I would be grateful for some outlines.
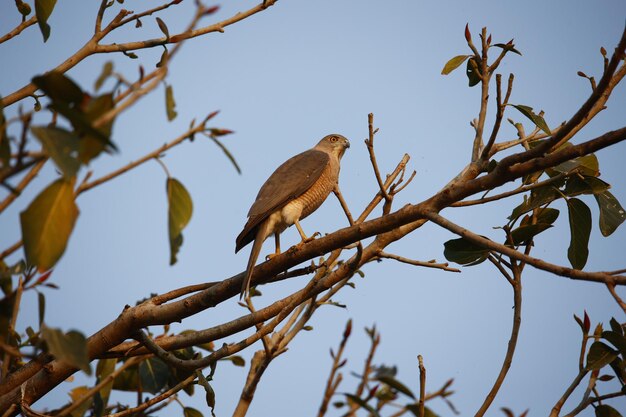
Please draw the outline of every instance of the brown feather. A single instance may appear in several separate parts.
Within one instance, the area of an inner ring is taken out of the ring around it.
[[[305,192],[319,179],[330,160],[329,154],[321,151],[310,149],[291,158],[277,168],[260,189],[255,201],[248,213],[249,219],[236,240],[236,253],[255,239],[257,226],[271,214],[278,209],[301,195]]]

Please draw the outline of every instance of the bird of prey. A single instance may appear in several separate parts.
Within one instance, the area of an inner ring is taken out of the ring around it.
[[[343,135],[331,134],[326,136],[312,148],[291,158],[278,167],[261,188],[248,213],[248,220],[243,229],[236,239],[236,253],[250,242],[254,242],[252,247],[240,296],[248,294],[253,270],[264,241],[274,233],[275,239],[275,255],[280,253],[279,234],[294,223],[304,243],[309,240],[302,229],[299,222],[320,207],[327,197],[337,187],[340,168],[340,161],[346,149],[350,147],[349,141]]]

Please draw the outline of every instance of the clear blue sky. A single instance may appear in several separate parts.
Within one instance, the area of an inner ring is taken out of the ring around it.
[[[367,136],[367,113],[375,113],[379,164],[388,173],[406,152],[418,177],[398,198],[396,207],[428,198],[457,174],[469,160],[473,133],[469,123],[478,113],[479,89],[469,89],[462,69],[447,77],[439,74],[446,60],[467,52],[462,30],[468,21],[474,36],[486,25],[497,43],[514,39],[523,56],[510,55],[499,70],[505,75],[514,71],[516,79],[511,102],[543,109],[552,127],[570,117],[590,92],[589,83],[575,74],[579,70],[599,78],[602,68],[600,45],[612,52],[625,24],[626,4],[623,0],[589,1],[472,2],[281,0],[272,8],[226,30],[188,42],[172,63],[167,82],[174,86],[179,118],[167,123],[162,88],[146,98],[116,121],[113,139],[122,151],[117,155],[100,157],[92,167],[97,177],[140,156],[185,131],[191,120],[221,109],[213,124],[236,131],[224,141],[244,171],[239,176],[216,146],[201,139],[170,151],[164,159],[172,175],[184,183],[193,197],[195,211],[176,265],[169,267],[164,173],[156,163],[149,163],[122,178],[82,195],[78,202],[81,213],[69,245],[52,278],[62,289],[47,292],[47,325],[75,329],[91,334],[113,319],[127,305],[148,295],[191,284],[222,279],[242,271],[247,261],[248,249],[234,255],[234,240],[245,222],[246,213],[264,179],[285,159],[314,145],[323,135],[337,131],[353,142],[343,161],[340,185],[353,212],[359,212],[377,191],[363,139]],[[337,345],[347,318],[353,318],[356,332],[348,345],[349,360],[346,370],[360,372],[368,345],[362,328],[376,323],[383,339],[375,362],[399,366],[399,379],[417,391],[417,354],[423,355],[428,372],[428,390],[435,390],[449,378],[455,378],[453,401],[463,416],[474,414],[499,371],[510,332],[513,294],[504,279],[487,263],[455,274],[386,262],[365,267],[365,279],[355,278],[356,290],[347,289],[335,299],[349,308],[324,307],[313,320],[314,331],[302,333],[266,373],[248,415],[253,416],[315,415],[330,365],[328,349]],[[524,277],[524,310],[518,351],[508,378],[488,415],[501,415],[499,407],[511,407],[517,414],[530,407],[531,416],[546,415],[576,374],[580,331],[572,317],[586,309],[594,322],[625,318],[603,286],[572,281],[528,268]],[[81,46],[91,34],[98,1],[60,1],[51,18],[52,35],[45,46],[36,27],[0,47],[0,94],[7,95],[37,74],[55,66]],[[599,234],[595,201],[588,199],[594,218],[587,271],[624,268],[625,228],[606,239]],[[447,210],[442,214],[474,231],[497,239],[496,229],[520,200],[515,197],[483,208]],[[151,69],[162,50],[139,51],[136,62],[119,55],[90,57],[68,73],[84,87],[90,89],[105,60],[114,59],[116,68],[133,79],[138,62]],[[443,259],[443,243],[454,235],[428,224],[388,251],[420,260]],[[231,414],[247,370],[220,365],[214,382],[219,416]],[[575,140],[581,141],[625,125],[626,90],[623,85],[616,89],[608,107]],[[534,254],[565,266],[570,233],[564,212],[555,227],[538,237]],[[613,185],[613,193],[626,205],[623,159],[626,144],[598,153],[603,179]],[[338,203],[331,196],[321,209],[302,223],[306,231],[328,232],[347,225]],[[234,299],[183,323],[179,328],[206,328],[244,313]],[[31,191],[0,218],[0,248],[19,239],[18,214],[35,195]],[[188,4],[163,16],[172,34],[185,27],[193,8]],[[143,30],[132,30],[109,40],[118,42],[160,36],[154,19],[147,18]],[[0,4],[0,33],[8,32],[19,20],[12,1]],[[264,288],[260,306],[303,284],[302,279]],[[221,20],[255,4],[249,1],[230,1],[205,23]],[[37,404],[37,409],[61,405],[72,383],[63,383],[58,391]],[[22,326],[36,322],[36,296],[28,294],[20,322]],[[57,175],[50,168],[34,182],[38,190]],[[292,228],[282,235],[284,249],[300,239]],[[206,411],[201,395],[183,402]],[[452,414],[441,401],[429,405],[444,416]],[[516,133],[506,123],[500,139],[513,139]],[[125,1],[123,8],[141,10],[145,2]],[[354,381],[347,374],[342,391],[351,390]],[[508,116],[525,122],[522,116],[512,111]],[[265,252],[273,251],[273,242],[266,242]],[[626,410],[626,401],[612,403]]]

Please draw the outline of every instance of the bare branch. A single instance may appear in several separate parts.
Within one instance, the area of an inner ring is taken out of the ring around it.
[[[0,44],[1,44],[7,41],[20,34],[24,30],[38,22],[36,16],[32,16],[31,18],[22,22],[12,30],[6,34],[0,37]]]
[[[383,197],[386,201],[386,203],[391,203],[391,196],[388,194],[381,177],[374,150],[374,139],[375,135],[378,131],[378,129],[374,129],[373,124],[373,114],[369,112],[368,117],[368,125],[369,137],[365,141],[366,146],[369,154],[371,163],[373,168],[376,180],[379,186],[380,192]]]
[[[604,272],[586,272],[557,265],[551,264],[538,258],[531,257],[520,252],[505,245],[499,244],[474,233],[453,223],[434,212],[426,212],[425,217],[444,228],[478,245],[503,254],[509,256],[510,258],[525,262],[533,267],[547,271],[560,276],[568,277],[573,279],[613,284],[626,285],[626,276],[619,275],[615,276]]]
[[[430,268],[441,269],[445,271],[451,272],[455,272],[460,273],[461,271],[459,269],[450,267],[448,263],[438,263],[434,260],[430,261],[420,261],[407,258],[397,255],[382,251],[379,255],[380,258],[386,258],[396,260],[400,262],[412,265],[425,267]]]
[[[6,198],[0,202],[0,213],[2,213],[21,193],[36,176],[43,167],[47,161],[47,158],[41,158],[31,169],[20,181],[18,185],[14,188],[12,192],[8,194]],[[0,256],[1,260],[4,256]]]
[[[348,319],[338,350],[334,355],[331,350],[331,354],[333,361],[330,374],[327,380],[326,386],[321,404],[318,413],[318,417],[322,417],[326,414],[330,400],[336,391],[342,379],[342,374],[337,371],[346,364],[346,360],[342,361],[343,357],[343,352],[348,339],[351,333],[352,327],[352,321]]]
[[[478,411],[476,412],[475,417],[482,417],[486,412],[492,403],[501,387],[511,366],[517,343],[521,322],[522,300],[522,279],[521,268],[517,267],[513,267],[513,278],[512,282],[514,307],[513,320],[510,339],[509,340],[505,357],[500,371],[493,386]],[[506,274],[505,276],[508,280],[511,277]]]

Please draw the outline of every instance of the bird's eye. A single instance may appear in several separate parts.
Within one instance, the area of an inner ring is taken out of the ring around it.
[[[336,142],[338,139],[338,137],[336,136],[331,136],[330,139],[331,142]]]

